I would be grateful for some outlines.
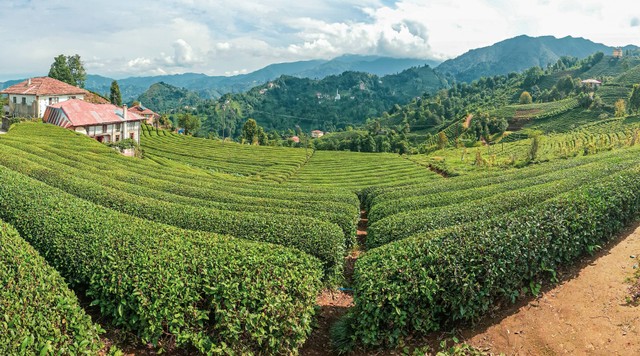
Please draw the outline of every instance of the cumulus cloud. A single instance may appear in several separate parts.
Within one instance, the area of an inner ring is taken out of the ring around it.
[[[127,0],[79,2],[67,0],[7,0],[2,6],[11,10],[0,28],[3,52],[12,54],[0,57],[0,81],[29,75],[46,74],[53,58],[60,53],[81,55],[89,72],[115,77],[150,75],[164,73],[200,72],[216,75],[230,75],[255,70],[272,63],[317,58],[329,58],[349,53],[421,58],[447,58],[521,34],[533,35],[579,36],[610,45],[639,44],[640,11],[633,0],[617,0],[604,3],[599,0],[565,0],[561,2],[545,0],[485,0],[458,2],[442,0],[321,0],[292,4],[287,0],[273,0],[266,3],[261,0],[225,0],[207,1],[185,0],[138,0],[133,8]],[[73,18],[74,21],[52,22],[52,18]],[[30,18],[30,25],[24,27],[23,18]]]

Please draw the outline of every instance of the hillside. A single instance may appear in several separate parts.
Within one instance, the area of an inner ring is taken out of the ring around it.
[[[471,50],[461,56],[445,61],[436,68],[440,73],[453,75],[458,81],[470,82],[481,77],[505,74],[512,72],[520,72],[531,67],[537,66],[544,68],[549,64],[555,63],[561,57],[566,56],[584,58],[596,52],[611,53],[613,48],[600,43],[596,43],[586,39],[567,36],[559,39],[552,36],[532,37],[524,35],[502,41],[490,46]],[[623,50],[637,50],[637,46],[626,46]]]
[[[272,64],[251,73],[231,76],[209,76],[204,74],[192,73],[159,76],[137,77],[131,77],[118,80],[120,90],[125,101],[132,101],[154,83],[162,82],[197,92],[202,98],[218,98],[227,93],[240,93],[279,77],[285,75],[301,78],[322,79],[331,75],[337,75],[347,71],[355,71],[364,72],[380,76],[397,73],[411,67],[427,64],[433,66],[440,63],[432,60],[382,57],[375,56],[344,55],[330,60],[314,60]],[[108,93],[113,79],[96,75],[88,75],[86,84],[86,88],[101,93]]]
[[[17,346],[36,347],[23,341],[33,328],[41,338],[34,340],[41,351],[53,346],[86,353],[103,348],[94,330],[108,330],[101,340],[135,353],[206,354],[219,349],[231,354],[296,354],[303,346],[311,354],[336,353],[362,346],[370,355],[395,347],[422,347],[423,337],[444,333],[486,318],[517,301],[527,301],[558,281],[555,277],[567,266],[580,266],[581,257],[603,248],[640,212],[640,163],[638,159],[638,116],[606,121],[569,134],[544,136],[537,160],[525,162],[530,142],[507,143],[490,155],[481,147],[472,155],[464,148],[445,148],[432,155],[332,152],[248,145],[190,137],[144,126],[141,144],[147,156],[131,159],[81,134],[52,125],[32,122],[16,124],[0,141],[0,212],[2,241],[0,259],[8,268],[0,269],[0,276],[10,276],[3,294],[11,301],[20,300],[21,309],[9,308],[12,322],[0,324],[0,350],[10,354]],[[444,178],[428,168],[443,160],[461,170],[461,176]],[[349,302],[337,309],[322,298],[325,293]],[[334,325],[345,328],[329,342],[328,327]],[[126,330],[127,338],[116,337]]]
[[[153,84],[142,94],[136,100],[157,112],[173,112],[178,111],[187,107],[195,107],[201,100],[197,94],[191,91],[173,86],[163,82]]]
[[[243,94],[229,94],[216,101],[212,100],[200,101],[195,113],[201,117],[203,123],[202,136],[210,132],[222,136],[222,127],[227,127],[224,136],[238,136],[242,124],[249,118],[255,118],[265,129],[282,131],[299,127],[306,131],[316,129],[333,131],[348,126],[362,124],[369,118],[378,116],[398,103],[405,103],[425,92],[434,92],[447,86],[447,82],[428,66],[409,68],[401,73],[379,77],[368,73],[354,72],[345,72],[339,75],[332,75],[320,80],[283,76],[264,85],[258,86]],[[163,97],[167,91],[151,90],[137,98],[151,109],[161,112],[170,106],[164,105],[169,101]]]

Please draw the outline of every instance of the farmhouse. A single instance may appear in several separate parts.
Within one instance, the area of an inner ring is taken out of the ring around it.
[[[125,138],[132,139],[138,143],[140,142],[140,135],[141,123],[145,118],[134,113],[128,112],[127,106],[120,107],[110,104],[94,104],[76,99],[72,99],[66,101],[48,106],[44,114],[43,122],[52,124],[67,128],[94,138],[100,142],[117,142]]]
[[[133,107],[129,108],[129,112],[132,112],[146,119],[146,123],[150,125],[154,125],[154,119],[159,119],[160,115],[145,107],[140,103],[139,105],[131,106]]]
[[[622,58],[623,54],[622,48],[618,47],[613,49],[613,57],[616,58]]]
[[[72,99],[83,99],[89,93],[85,90],[77,87],[49,77],[38,77],[31,78],[0,91],[0,94],[7,94],[9,99],[9,104],[5,111],[5,115],[16,117],[16,116],[27,117],[37,117],[42,118],[47,106],[63,102]]]
[[[310,132],[312,133],[311,134],[312,138],[318,138],[324,136],[324,132],[323,132],[319,130],[314,130]]]

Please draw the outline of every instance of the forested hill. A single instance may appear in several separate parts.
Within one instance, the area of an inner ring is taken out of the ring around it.
[[[288,75],[301,78],[321,79],[331,75],[337,75],[346,71],[356,71],[369,73],[381,76],[397,73],[411,67],[427,64],[433,66],[440,63],[433,60],[382,57],[377,56],[344,55],[330,60],[312,60],[273,64],[250,73],[231,76],[210,76],[198,73],[188,73],[173,75],[134,77],[117,80],[125,102],[133,100],[153,84],[161,82],[194,91],[203,98],[218,98],[227,93],[240,93],[284,75]],[[108,93],[113,79],[96,75],[88,75],[86,83],[87,88],[99,93]]]
[[[397,104],[403,104],[426,92],[434,92],[448,86],[447,81],[436,73],[428,66],[409,68],[398,74],[381,77],[372,74],[357,72],[347,72],[317,80],[284,76],[240,94],[228,94],[217,100],[204,100],[198,106],[195,114],[201,117],[203,124],[201,134],[215,133],[222,137],[222,126],[226,127],[225,136],[237,135],[242,124],[249,118],[253,118],[266,129],[285,130],[299,127],[305,130],[319,129],[333,131],[340,128],[364,123],[367,118],[379,116]],[[156,102],[163,102],[165,99],[154,99],[152,93],[145,93],[142,97],[145,105],[155,110],[160,109],[154,106]]]
[[[490,46],[471,50],[460,56],[446,61],[439,65],[436,69],[440,73],[453,75],[459,81],[469,82],[484,77],[506,74],[513,72],[521,72],[531,67],[538,66],[544,68],[549,64],[555,63],[560,57],[567,56],[584,58],[598,51],[608,54],[612,54],[613,48],[600,43],[596,43],[586,39],[567,36],[559,39],[552,36],[532,37],[524,35],[502,41]],[[625,46],[623,51],[633,51],[639,48],[635,46]]]

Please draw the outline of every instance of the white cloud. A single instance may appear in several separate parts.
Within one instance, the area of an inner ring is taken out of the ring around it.
[[[187,0],[138,0],[133,7],[129,1],[121,0],[81,2],[66,0],[8,0],[3,5],[13,15],[3,17],[0,35],[4,55],[0,57],[0,80],[47,72],[54,57],[60,53],[81,55],[89,72],[117,77],[148,75],[158,73],[200,72],[222,75],[251,71],[272,63],[315,58],[328,58],[348,53],[388,55],[398,57],[447,58],[521,34],[533,35],[577,36],[612,45],[640,44],[640,9],[633,0],[566,0],[560,1],[538,0],[485,0],[452,2],[448,0],[321,0],[291,4],[289,0],[249,0],[245,1],[229,0],[203,1]],[[29,26],[24,26],[23,18],[30,18]],[[74,21],[52,21],[70,18]]]

